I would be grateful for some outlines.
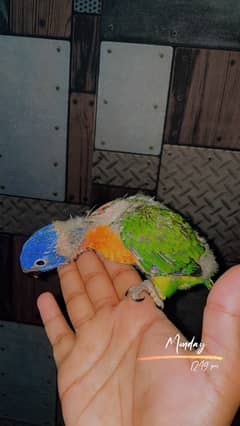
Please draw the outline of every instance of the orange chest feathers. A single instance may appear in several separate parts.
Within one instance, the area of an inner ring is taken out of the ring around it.
[[[124,246],[120,237],[106,225],[100,225],[95,228],[89,229],[85,235],[83,243],[81,244],[81,248],[89,248],[94,250],[109,260],[116,262],[130,264],[135,264],[137,261],[136,257]]]

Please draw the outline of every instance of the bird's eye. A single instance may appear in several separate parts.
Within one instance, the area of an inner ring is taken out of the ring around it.
[[[45,259],[38,259],[34,262],[34,266],[45,266],[47,262]]]

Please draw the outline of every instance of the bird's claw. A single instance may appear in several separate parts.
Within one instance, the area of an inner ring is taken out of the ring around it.
[[[144,291],[150,295],[154,301],[157,306],[162,309],[164,308],[164,303],[163,301],[158,294],[154,286],[150,280],[144,280],[144,281],[139,284],[139,285],[132,287],[129,288],[126,293],[126,296],[130,297],[132,300],[137,301],[142,301],[145,299],[141,293]]]

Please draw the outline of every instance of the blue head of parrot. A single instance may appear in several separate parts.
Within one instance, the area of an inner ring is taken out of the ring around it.
[[[31,271],[45,272],[53,269],[67,262],[67,258],[57,253],[57,241],[58,237],[54,225],[47,225],[34,233],[25,243],[22,249],[20,257],[20,261],[21,267],[24,272],[33,272]]]

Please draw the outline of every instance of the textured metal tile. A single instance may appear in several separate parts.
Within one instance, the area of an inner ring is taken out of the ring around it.
[[[196,46],[220,48],[235,48],[239,49],[240,45],[239,32],[240,8],[240,3],[236,1],[216,0],[196,0],[192,1],[186,0],[130,0],[113,1],[107,0],[103,2],[102,40],[123,41],[127,40],[131,42],[165,44],[171,43],[188,46]]]
[[[0,143],[0,192],[9,195],[26,196],[46,199],[63,201],[65,196],[66,137],[67,127],[68,97],[69,65],[69,52],[70,44],[66,41],[20,37],[0,36],[1,59],[0,76],[0,126],[1,130]]]
[[[159,157],[129,154],[116,152],[100,151],[95,151],[93,159],[93,182],[100,184],[119,186],[130,188],[154,190],[156,188],[158,173],[159,161]]]
[[[1,373],[0,388],[1,399],[0,410],[0,418],[12,419],[41,426],[45,425],[54,426],[55,422],[56,388],[56,373],[55,366],[53,361],[51,348],[43,328],[23,324],[0,321],[0,369]]]
[[[40,227],[52,222],[54,220],[63,220],[67,219],[71,216],[81,215],[83,213],[87,210],[86,206],[76,205],[64,203],[56,203],[48,201],[14,197],[0,196],[0,231],[12,233],[18,233],[29,234]]]
[[[203,148],[183,147],[171,145],[164,145],[161,163],[158,193],[159,198],[169,205],[173,207],[191,218],[193,223],[198,226],[201,231],[205,233],[209,240],[215,244],[220,254],[227,263],[240,263],[240,217],[239,213],[240,205],[240,153],[238,152]]]
[[[97,149],[156,155],[160,154],[167,99],[172,57],[172,47],[137,44],[102,42],[101,47],[99,85],[97,115],[96,140],[95,145]]]
[[[4,33],[8,31],[8,14],[9,0],[0,0],[0,33]]]
[[[97,14],[101,14],[102,8],[102,1],[100,0],[74,0],[74,11],[80,13]]]
[[[95,207],[99,205],[104,204],[116,198],[129,196],[131,195],[135,195],[136,193],[136,189],[127,187],[98,184],[93,184],[92,187],[92,204],[91,202],[92,207]],[[155,191],[145,190],[144,191],[145,194],[151,196],[155,196]]]

